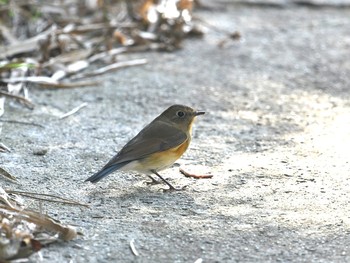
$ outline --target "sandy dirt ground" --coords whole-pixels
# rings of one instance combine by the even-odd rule
[[[12,152],[0,154],[1,166],[19,178],[18,186],[2,180],[3,188],[54,194],[88,203],[91,208],[44,203],[41,209],[51,216],[76,227],[83,234],[73,241],[53,244],[30,258],[32,262],[292,262],[350,262],[350,176],[350,8],[329,5],[325,7],[293,4],[267,5],[207,1],[210,8],[198,10],[195,16],[223,30],[240,32],[242,36],[239,41],[229,41],[222,49],[216,44],[226,36],[216,30],[208,29],[204,38],[186,40],[183,49],[174,53],[145,53],[124,56],[149,59],[148,65],[122,70],[97,78],[102,84],[95,87],[60,90],[30,89],[30,96],[36,107],[32,112],[13,102],[7,103],[5,118],[34,122],[44,126],[40,127],[1,122],[1,142],[11,148]],[[193,141],[188,151],[178,162],[183,168],[196,173],[211,173],[214,178],[198,180],[184,177],[176,166],[160,173],[175,186],[188,186],[184,191],[163,193],[164,185],[147,186],[148,177],[134,173],[116,172],[95,185],[82,182],[99,169],[131,138],[145,125],[170,105],[180,103],[207,111],[206,115],[198,117],[194,126]],[[60,115],[85,102],[88,106],[66,119],[59,119]],[[130,249],[131,240],[140,256],[135,256]]]

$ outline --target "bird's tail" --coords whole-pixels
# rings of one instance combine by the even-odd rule
[[[117,170],[126,164],[128,162],[124,162],[120,163],[114,164],[113,165],[105,167],[101,170],[93,175],[87,179],[86,178],[85,182],[89,181],[93,183],[95,183],[99,181],[106,176],[113,172]]]

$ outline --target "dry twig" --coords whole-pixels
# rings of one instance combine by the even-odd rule
[[[82,104],[78,106],[70,111],[60,116],[59,119],[62,119],[67,118],[67,117],[72,115],[79,111],[81,109],[87,106],[88,104],[86,103],[82,103]]]
[[[178,170],[184,175],[187,177],[191,177],[197,179],[209,179],[213,177],[213,175],[198,175],[186,172],[186,171],[181,168]]]

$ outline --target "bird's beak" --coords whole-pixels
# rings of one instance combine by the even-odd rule
[[[196,116],[200,115],[204,115],[206,113],[203,111],[195,111],[194,115]]]

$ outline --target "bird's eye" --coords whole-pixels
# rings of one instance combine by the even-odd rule
[[[181,118],[182,117],[186,114],[182,111],[178,111],[176,114],[177,116]]]

